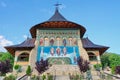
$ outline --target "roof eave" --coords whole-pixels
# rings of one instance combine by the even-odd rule
[[[51,24],[53,22],[59,23],[60,22],[68,23],[75,24],[77,26],[72,28],[76,28],[80,29],[80,37],[82,38],[84,35],[86,31],[85,27],[82,26],[82,25],[75,23],[71,21],[46,21],[44,22],[43,22],[33,26],[30,30],[30,32],[32,36],[32,38],[36,38],[36,31],[39,27],[39,29],[43,29],[44,27],[41,25],[47,24],[45,23]],[[49,28],[49,26],[47,26],[44,28]],[[58,28],[57,25],[56,27],[52,27],[54,28]],[[67,26],[66,28],[68,28]],[[69,27],[69,29],[70,29],[70,28]]]
[[[87,50],[98,50],[101,56],[107,49],[108,51],[109,47],[83,47]]]

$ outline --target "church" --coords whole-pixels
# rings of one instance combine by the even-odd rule
[[[84,35],[86,31],[85,27],[80,24],[67,20],[64,16],[63,17],[59,11],[58,6],[57,6],[53,15],[46,21],[35,25],[31,27],[30,31],[32,38],[28,38],[20,44],[8,46],[5,47],[8,52],[14,56],[14,65],[16,65],[17,64],[22,66],[22,71],[25,73],[27,66],[30,65],[32,69],[34,74],[36,74],[35,63],[36,61],[40,61],[42,59],[46,60],[47,58],[49,62],[49,64],[53,64],[53,68],[50,70],[55,70],[56,68],[56,72],[59,74],[63,74],[61,73],[64,72],[65,72],[65,74],[77,72],[74,70],[78,70],[77,63],[76,61],[79,56],[83,57],[84,60],[88,60],[92,66],[93,65],[96,64],[101,63],[100,57],[109,47],[96,44],[91,41],[88,37],[84,38]],[[52,73],[53,72],[49,70],[48,72]],[[62,72],[62,67],[63,69],[63,71]],[[66,70],[67,68],[67,72]]]

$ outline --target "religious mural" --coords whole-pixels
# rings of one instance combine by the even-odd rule
[[[38,30],[37,36],[38,38],[39,44],[37,54],[37,61],[40,61],[42,57],[45,61],[45,59],[49,59],[50,64],[51,63],[64,64],[76,64],[77,62],[77,57],[81,56],[79,54],[79,49],[77,43],[77,36],[76,34],[77,30],[68,30],[70,31],[66,30]],[[43,35],[41,36],[38,35]]]
[[[45,60],[49,58],[68,58],[72,61],[69,63],[73,64],[76,64],[76,61],[79,56],[80,56],[79,53],[78,46],[38,46],[38,52],[37,57],[37,61],[40,61],[42,57],[44,60]]]

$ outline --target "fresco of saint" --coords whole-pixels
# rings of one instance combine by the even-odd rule
[[[56,50],[57,55],[60,56],[60,49],[59,46]]]
[[[40,42],[40,46],[44,45],[43,44],[43,39],[41,37]]]
[[[54,53],[54,48],[51,48],[50,51],[50,53],[53,57]]]
[[[64,57],[67,53],[67,50],[64,46],[63,51]]]
[[[66,39],[63,39],[63,44],[65,47],[67,43]]]

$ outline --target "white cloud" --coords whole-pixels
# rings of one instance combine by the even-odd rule
[[[3,7],[7,7],[7,4],[6,3],[2,1],[1,3],[0,1],[0,5]]]
[[[26,39],[27,39],[28,36],[27,35],[23,35],[23,38]]]
[[[66,5],[63,4],[59,6],[59,9],[63,9],[66,8]]]
[[[4,49],[4,45],[5,46],[13,45],[13,42],[6,39],[4,36],[0,35],[0,52],[5,51],[7,50]]]

